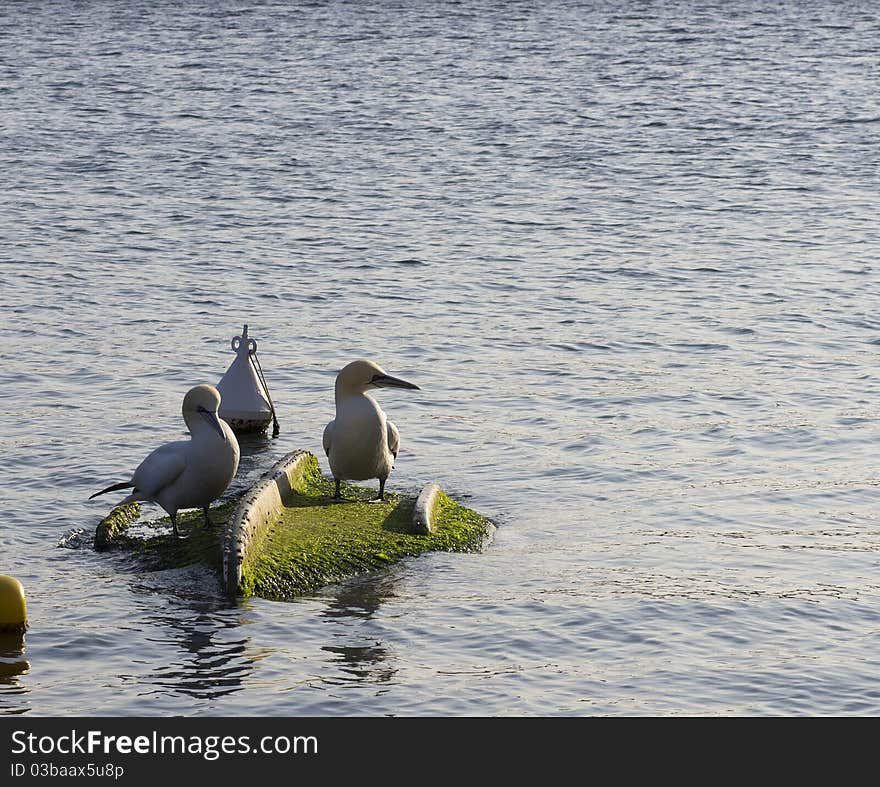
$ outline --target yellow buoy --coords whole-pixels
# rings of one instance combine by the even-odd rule
[[[17,631],[24,631],[27,626],[27,615],[25,594],[23,586],[16,578],[0,575],[0,632]]]

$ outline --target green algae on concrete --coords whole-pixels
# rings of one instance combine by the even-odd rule
[[[334,481],[321,475],[317,457],[302,451],[290,454],[266,475],[262,484],[273,478],[279,492],[270,507],[257,517],[254,508],[260,484],[237,499],[226,500],[209,511],[213,527],[205,530],[200,509],[179,512],[178,523],[186,538],[174,538],[168,516],[152,521],[138,521],[140,509],[137,503],[114,508],[96,529],[95,549],[122,548],[154,569],[179,568],[195,564],[205,564],[217,572],[229,593],[273,599],[290,598],[383,566],[405,557],[432,550],[467,552],[480,551],[491,536],[495,526],[486,518],[452,500],[438,488],[433,502],[432,527],[428,534],[416,533],[413,518],[416,497],[386,492],[386,502],[370,502],[376,491],[343,483],[343,501],[333,500]],[[229,537],[250,511],[256,524],[241,551],[240,580],[229,584],[225,561],[230,556]]]
[[[412,533],[415,498],[386,492],[387,502],[369,502],[375,491],[345,484],[341,490],[345,501],[333,500],[333,481],[322,476],[316,458],[310,455],[306,460],[301,474],[288,495],[283,509],[268,531],[243,562],[239,593],[267,598],[287,598],[306,593],[357,574],[383,567],[403,557],[433,550],[468,552],[481,550],[494,527],[486,518],[452,500],[441,491],[435,504],[435,531],[426,535]]]
[[[199,563],[203,563],[219,570],[220,539],[228,519],[237,502],[233,499],[210,509],[211,528],[205,529],[202,511],[198,509],[180,512],[176,520],[184,538],[176,538],[173,534],[168,516],[152,521],[136,522],[140,509],[137,503],[117,507],[98,524],[95,540],[95,548],[101,551],[116,547],[127,550],[146,561],[153,569],[177,568]]]
[[[131,523],[140,516],[140,505],[136,502],[127,504],[116,506],[107,516],[102,519],[96,529],[94,544],[96,550],[101,551],[110,548],[122,538]]]

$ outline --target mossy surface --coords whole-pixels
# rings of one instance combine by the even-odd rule
[[[181,567],[201,562],[220,571],[220,539],[238,500],[230,500],[210,509],[211,528],[205,529],[202,510],[196,509],[179,512],[177,518],[178,528],[184,537],[179,539],[173,535],[170,519],[165,517],[152,521],[134,523],[133,518],[119,517],[120,509],[115,509],[99,526],[99,533],[105,523],[112,519],[112,539],[106,541],[101,548],[117,547],[128,550],[147,561],[150,567],[157,569]]]
[[[487,519],[457,503],[441,492],[435,506],[436,532],[426,535],[411,533],[415,498],[386,492],[387,502],[368,502],[375,492],[361,487],[342,485],[343,502],[333,500],[333,480],[321,476],[316,459],[310,458],[283,512],[274,523],[255,552],[244,563],[240,592],[274,599],[293,597],[358,574],[385,566],[403,557],[431,550],[456,551],[476,551],[483,547],[491,526]]]
[[[295,597],[364,572],[383,567],[401,558],[432,550],[469,552],[481,550],[493,526],[486,518],[439,493],[434,510],[437,531],[427,535],[412,533],[412,516],[416,498],[386,492],[386,502],[370,502],[376,491],[343,483],[343,501],[333,500],[334,482],[322,476],[315,456],[307,458],[280,515],[272,521],[265,535],[247,556],[242,569],[241,595],[278,599]],[[168,516],[152,521],[140,521],[138,504],[114,509],[98,526],[96,549],[121,548],[155,569],[176,568],[202,563],[221,573],[221,540],[238,501],[233,498],[210,509],[211,528],[205,529],[201,510],[182,511],[178,516],[178,527],[185,538],[175,539]]]
[[[140,516],[140,507],[138,502],[116,506],[99,524],[96,530],[94,545],[98,551],[108,549],[115,545],[127,530],[132,522]]]

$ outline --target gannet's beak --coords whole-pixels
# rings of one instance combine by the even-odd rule
[[[399,378],[394,377],[386,374],[374,374],[371,380],[371,384],[380,387],[393,387],[414,390],[420,390],[419,386]]]
[[[199,414],[203,416],[219,434],[225,442],[227,440],[227,436],[222,428],[219,417],[216,412],[212,412],[200,406],[198,409]]]

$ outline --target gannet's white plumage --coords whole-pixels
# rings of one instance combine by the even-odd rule
[[[180,535],[176,520],[177,512],[182,509],[201,507],[204,511],[206,527],[210,525],[208,510],[210,503],[223,493],[235,475],[239,463],[240,451],[237,439],[229,426],[217,414],[221,399],[217,389],[209,385],[197,385],[185,395],[182,409],[183,417],[192,437],[188,440],[169,442],[152,451],[136,469],[130,481],[112,485],[92,495],[90,499],[107,492],[133,487],[133,491],[120,504],[136,501],[149,501],[157,503],[169,514],[176,537]]]
[[[357,360],[344,367],[337,376],[335,386],[336,418],[325,426],[323,444],[336,485],[335,497],[340,498],[340,480],[363,480],[377,478],[380,484],[377,499],[383,501],[385,483],[399,451],[400,433],[368,391],[376,388],[389,387],[418,390],[418,386],[401,379],[390,376],[373,361]]]

